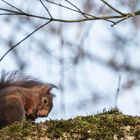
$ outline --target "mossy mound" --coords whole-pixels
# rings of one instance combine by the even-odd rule
[[[140,140],[140,117],[136,117],[125,115],[124,115],[116,109],[113,109],[109,111],[102,111],[104,112],[93,116],[89,116],[83,117],[79,116],[73,119],[65,120],[52,120],[37,124],[29,121],[24,121],[12,124],[13,125],[4,128],[0,130],[0,140],[37,140],[58,139],[76,139],[74,140],[83,139],[106,140]]]

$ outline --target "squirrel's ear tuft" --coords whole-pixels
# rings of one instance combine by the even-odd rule
[[[48,84],[48,90],[47,91],[48,93],[54,88],[58,89],[58,87],[52,84]]]
[[[50,93],[50,92],[53,88],[57,88],[58,90],[58,87],[52,84],[46,84],[42,86],[41,89],[41,93],[48,93],[46,94]]]
[[[58,87],[52,84],[45,84],[39,87],[34,88],[33,90],[37,92],[35,93],[43,94],[41,93],[46,94],[44,93],[48,94],[50,93],[50,92],[53,88],[57,88]]]

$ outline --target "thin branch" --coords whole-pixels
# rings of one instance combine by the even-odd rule
[[[81,14],[79,11],[80,10],[76,10],[69,7],[65,6],[61,4],[59,4],[55,2],[48,0],[46,0],[47,2],[61,7],[67,9]],[[90,14],[82,12],[82,15],[83,14],[87,16],[96,18],[98,18]]]
[[[0,16],[4,16],[3,15],[5,16],[6,15],[19,15],[15,13],[0,13]]]
[[[48,13],[51,19],[53,19],[53,18],[50,12],[43,2],[44,1],[40,0],[41,3]]]
[[[5,14],[7,13],[1,15],[20,15],[27,16],[35,18],[43,19],[47,20],[51,20],[52,18],[53,17],[50,18],[39,16],[31,14],[25,13],[26,12],[22,13],[24,12],[19,12],[12,10],[1,8],[0,9],[0,10],[10,12],[14,14],[8,14],[10,13]],[[53,20],[61,22],[78,22],[77,20],[73,21],[75,20],[63,20],[59,19],[61,20],[57,19],[53,19]],[[79,22],[81,22],[80,20]],[[75,10],[74,9],[74,11],[75,11]],[[77,12],[78,12],[78,11],[77,10]],[[94,17],[93,16],[93,18],[94,18]],[[95,16],[95,18],[96,18],[96,17]]]
[[[111,26],[113,26],[131,17],[133,17],[139,15],[140,15],[140,10],[136,11],[132,13],[125,13],[122,15],[118,15],[106,16],[102,16],[98,17],[85,13],[82,14],[86,15],[91,17],[85,18],[83,18],[74,20],[60,19],[56,19],[58,18],[53,19],[53,21],[60,22],[71,23],[82,22],[86,21],[99,20],[103,20],[113,23],[113,25]],[[0,10],[6,11],[11,13],[15,13],[13,14],[10,14],[12,15],[21,15],[30,17],[35,18],[37,18],[45,20],[52,20],[52,18],[49,18],[40,16],[27,13],[24,12],[17,8],[18,7],[13,6],[15,10],[16,9],[21,12],[14,11],[2,8],[0,8]],[[76,10],[65,6],[51,1],[47,0],[46,1],[52,4],[54,4],[58,6],[60,6],[73,11],[76,12],[80,13],[80,12]],[[117,19],[118,21],[116,22],[112,20]],[[5,12],[4,14],[0,14],[2,15],[6,15],[6,14]],[[10,15],[9,13],[7,13],[7,15]],[[103,1],[105,0],[101,0]]]
[[[84,17],[89,18],[83,13],[85,12],[82,12],[79,8],[69,1],[68,0],[64,0],[71,5],[79,11],[79,13],[81,13]]]
[[[84,18],[72,20],[64,19],[53,18],[53,19],[46,17],[36,15],[25,13],[21,13],[13,11],[13,14],[12,11],[9,12],[11,13],[5,13],[0,15],[13,15],[26,16],[31,18],[35,18],[45,20],[52,20],[58,22],[71,23],[75,23],[87,21],[102,20],[103,20],[113,23],[112,26],[116,25],[118,23],[116,22],[115,22],[112,20],[109,19],[121,19],[123,22],[124,18],[126,19],[125,20],[133,16],[130,16],[126,18],[126,16],[124,17],[125,16],[103,16],[95,18],[94,17],[92,18],[93,17],[89,18]],[[5,11],[7,10],[2,10]],[[9,11],[8,9],[7,11]],[[137,16],[136,14],[135,16]]]
[[[0,62],[4,59],[7,54],[9,54],[10,50],[11,51],[25,40],[28,38],[40,29],[49,24],[52,20],[49,21],[40,26],[28,35],[25,37],[20,41],[13,46],[0,58]]]
[[[73,20],[60,19],[54,18],[52,20],[55,21],[68,23],[79,22],[87,21],[96,20],[108,20],[109,22],[109,19],[113,19],[117,18],[115,19],[119,18],[119,19],[124,17],[122,16],[101,16],[103,17],[98,17],[84,18]],[[27,13],[22,13],[10,10],[2,8],[0,8],[0,10],[5,11],[7,11],[12,13],[14,13],[10,15],[21,15],[30,17],[35,18],[46,20],[50,20],[52,19],[50,18],[49,18],[41,16],[31,14]],[[111,20],[110,22],[112,22]],[[9,13],[8,14],[9,16]]]
[[[52,20],[58,22],[71,23],[75,23],[87,21],[100,20],[104,20],[112,23],[111,27],[112,25],[112,27],[125,20],[131,17],[137,16],[140,15],[140,13],[136,11],[137,12],[131,13],[126,13],[125,16],[121,15],[117,16],[116,15],[112,16],[104,16],[96,17],[84,18],[72,20],[62,19],[52,18],[54,19],[50,18],[41,16],[25,13],[22,13],[6,9],[0,8],[0,10],[10,12],[8,13],[0,13],[0,15],[13,15],[26,16],[32,18],[36,18],[46,20]],[[118,19],[118,21],[114,22],[116,21],[110,20],[112,19]]]
[[[111,22],[112,24],[112,25],[116,24],[114,23],[117,23],[112,20],[106,19],[105,21]],[[113,27],[113,26],[112,26],[112,27]]]
[[[125,17],[121,19],[116,22],[114,22],[111,26],[113,27],[119,23],[129,18],[127,15],[126,17]]]
[[[51,20],[51,18],[49,18],[41,16],[30,14],[23,12],[25,13],[15,11],[2,8],[0,8],[1,11],[5,11],[10,12],[8,13],[5,13],[5,15],[9,15],[9,13],[11,13],[10,15],[17,15],[22,16],[20,15],[25,16],[26,16],[34,18],[42,19],[47,20]]]
[[[25,13],[23,11],[18,8],[14,6],[8,2],[4,0],[2,0],[2,1],[11,7],[22,13]]]
[[[2,8],[0,8],[1,11],[4,11],[13,13],[17,13],[18,14],[20,12],[15,11]]]
[[[47,8],[46,9],[48,12],[50,16],[50,18],[40,16],[27,13],[26,13],[22,11],[14,6],[13,5],[14,9],[18,9],[18,11],[21,11],[19,12],[10,10],[2,8],[0,8],[0,10],[6,11],[14,14],[4,13],[4,14],[2,13],[1,15],[18,15],[22,16],[21,15],[30,17],[35,18],[37,18],[45,20],[52,20],[58,22],[72,23],[77,22],[81,22],[95,20],[103,20],[113,23],[112,26],[113,26],[131,17],[133,17],[139,15],[140,15],[140,10],[136,11],[132,13],[124,13],[126,14],[115,16],[117,15],[112,16],[114,15],[110,16],[102,16],[98,17],[90,15],[86,13],[81,12],[84,14],[84,15],[91,16],[87,18],[83,18],[74,20],[58,19],[57,18],[53,19],[52,18],[52,17]],[[74,9],[70,8],[60,4],[47,0],[46,1],[53,4],[54,4],[58,6],[60,6],[73,11],[76,12],[80,13],[80,11],[78,11]],[[115,22],[115,21],[112,20],[117,19],[119,20]],[[44,8],[46,7],[43,2],[41,3],[45,6]],[[67,1],[69,0],[65,0]]]
[[[100,0],[111,9],[116,12],[119,13],[119,14],[124,16],[125,14],[115,8],[104,0]]]

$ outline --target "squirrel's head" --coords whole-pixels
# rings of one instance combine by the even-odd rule
[[[38,88],[35,97],[36,95],[35,102],[35,110],[34,108],[36,116],[37,117],[47,117],[51,110],[53,106],[53,100],[54,94],[51,93],[51,90],[54,88],[58,88],[54,85],[50,84],[45,84],[47,85],[43,85]]]

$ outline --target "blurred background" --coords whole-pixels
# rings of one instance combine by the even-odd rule
[[[117,105],[117,106],[123,113],[133,115],[140,115],[140,38],[139,30],[140,26],[140,16],[135,17],[120,23],[113,27],[111,27],[111,23],[104,21],[91,21],[76,23],[68,23],[52,22],[27,39],[10,52],[0,63],[0,70],[4,69],[7,71],[18,70],[35,77],[45,82],[50,82],[58,86],[59,90],[52,91],[57,95],[54,99],[54,107],[48,118],[57,119],[61,118],[65,119],[81,115],[87,115],[94,114],[98,112],[102,112],[104,108],[109,109]],[[4,53],[30,33],[41,25],[44,24],[45,20],[16,15],[0,15],[0,57],[4,56]],[[96,16],[117,15],[117,14],[106,6],[103,2],[95,0],[70,0],[72,3],[86,13]],[[6,1],[25,12],[40,16],[49,17],[48,13],[42,5],[39,0],[18,0],[12,1]],[[79,19],[84,17],[80,14],[44,0],[44,3],[54,18],[63,19]],[[119,1],[115,0],[115,1],[108,0],[109,3],[120,10],[125,13],[135,11],[140,9],[140,2],[136,0],[131,1],[127,0]],[[52,1],[74,9],[74,7],[64,0],[52,0]],[[0,1],[0,8],[15,10],[1,0]],[[117,98],[117,90],[118,86],[120,91]],[[5,13],[0,9],[0,14]]]

